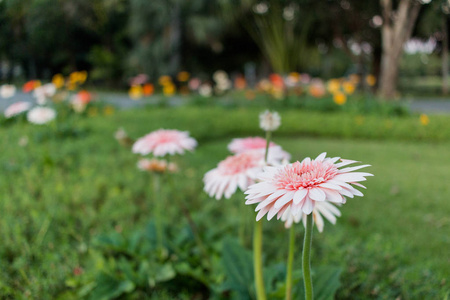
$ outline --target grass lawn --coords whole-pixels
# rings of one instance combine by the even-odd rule
[[[222,249],[224,240],[230,237],[237,239],[239,222],[244,214],[249,221],[253,216],[251,209],[245,206],[240,193],[230,199],[218,201],[209,198],[202,190],[203,174],[228,155],[226,146],[232,137],[260,134],[257,122],[258,110],[191,108],[117,111],[113,116],[79,117],[59,122],[58,126],[36,126],[20,123],[0,128],[0,138],[2,146],[0,185],[0,299],[96,299],[95,295],[107,295],[104,299],[161,299],[176,295],[180,299],[192,299],[194,291],[198,298],[228,299],[230,294],[216,292],[228,275],[222,263]],[[422,127],[416,117],[395,119],[372,116],[360,116],[282,111],[283,124],[273,140],[291,153],[295,160],[327,151],[329,155],[358,160],[373,165],[366,170],[376,175],[368,179],[363,198],[348,199],[335,226],[326,222],[323,234],[314,230],[312,267],[335,266],[341,268],[341,285],[336,294],[337,299],[396,299],[442,299],[450,294],[450,188],[446,180],[450,177],[450,143],[447,138],[450,126],[444,117],[432,118],[429,127]],[[114,141],[113,134],[122,125],[134,138],[161,127],[187,130],[200,142],[196,151],[174,159],[180,165],[180,172],[167,180],[161,202],[155,201],[151,176],[136,170],[137,156]],[[265,222],[265,266],[283,263],[287,254],[287,233],[280,221]],[[149,232],[158,206],[162,204],[168,253],[150,250],[152,242],[142,241],[141,231]],[[295,268],[300,268],[302,226],[297,226],[298,251]],[[188,216],[192,218],[204,246],[197,245]],[[251,231],[246,227],[243,243],[250,249]],[[18,146],[19,140],[26,136],[29,140],[27,146]]]

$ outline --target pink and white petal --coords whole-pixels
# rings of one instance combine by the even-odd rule
[[[288,192],[279,198],[274,205],[274,207],[279,208],[280,208],[289,202],[292,201],[293,197],[295,193],[295,191],[292,191]]]
[[[308,190],[306,189],[298,189],[294,195],[293,200],[294,204],[298,205],[305,197],[308,193]]]
[[[321,162],[326,158],[326,154],[328,153],[324,152],[320,154],[316,157],[315,161],[319,161]]]
[[[329,189],[325,189],[322,191],[324,191],[326,195],[327,201],[339,203],[342,203],[343,199],[342,195],[337,191]]]
[[[313,214],[314,222],[316,226],[317,227],[319,232],[323,232],[324,222],[324,221],[321,215],[315,210],[314,209]]]
[[[308,193],[308,197],[315,201],[325,201],[326,197],[326,195],[322,189],[318,188],[311,188]]]
[[[312,200],[308,197],[306,197],[305,200],[304,204],[302,208],[303,213],[305,213],[307,215],[311,213],[313,211],[314,207],[314,201]]]
[[[341,173],[352,172],[360,169],[363,168],[372,166],[368,164],[367,164],[365,165],[363,165],[351,167],[344,168],[339,170],[338,172]]]

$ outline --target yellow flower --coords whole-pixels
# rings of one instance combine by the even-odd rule
[[[142,87],[139,85],[135,85],[131,86],[128,92],[130,98],[134,100],[137,100],[141,98],[142,96]]]
[[[60,74],[55,74],[57,75],[54,75],[52,79],[52,83],[56,86],[55,87],[59,89],[60,88],[64,86],[65,81],[64,77]]]
[[[284,90],[282,88],[274,87],[271,90],[271,94],[275,99],[279,100],[283,99],[284,95]]]
[[[427,126],[428,125],[430,121],[428,116],[425,114],[421,114],[420,117],[420,122],[423,126]]]
[[[109,106],[105,106],[103,111],[104,115],[108,115],[107,116],[114,114],[114,107],[107,105]]]
[[[354,93],[355,89],[355,85],[350,82],[344,82],[343,85],[343,89],[346,94],[350,95]]]
[[[90,107],[87,112],[88,116],[93,117],[98,115],[98,108],[96,107]]]
[[[160,77],[159,76],[158,83],[163,86],[165,85],[172,84],[172,80],[170,76],[164,75]]]
[[[177,80],[181,82],[185,82],[189,80],[190,76],[190,74],[189,73],[185,71],[182,71],[177,74]]]
[[[170,84],[172,83],[168,84],[167,84],[163,86],[163,94],[166,96],[170,96],[174,94],[176,89],[174,84]]]
[[[87,75],[88,77],[87,71],[82,71],[78,72],[78,78],[77,78],[79,83],[82,84],[87,80]]]
[[[332,79],[328,81],[327,88],[330,93],[335,93],[339,91],[340,87],[340,83],[338,79]]]
[[[376,77],[373,75],[367,75],[366,78],[366,83],[370,86],[374,86],[376,83]]]
[[[341,92],[338,92],[333,95],[333,100],[336,104],[341,105],[345,104],[347,100],[347,98],[345,94]]]

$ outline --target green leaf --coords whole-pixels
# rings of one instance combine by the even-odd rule
[[[226,277],[226,282],[223,283],[222,290],[231,290],[236,292],[236,298],[240,299],[244,297],[249,298],[253,291],[253,283],[254,279],[253,270],[253,261],[251,252],[242,247],[236,240],[226,239],[223,244],[222,261]]]
[[[113,299],[122,295],[128,293],[132,292],[135,288],[135,284],[128,280],[122,280],[105,273],[101,273],[97,279],[97,285],[90,295],[90,299],[101,300],[106,300]]]

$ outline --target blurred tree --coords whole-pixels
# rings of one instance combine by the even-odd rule
[[[132,40],[132,48],[129,60],[129,67],[132,73],[145,73],[154,78],[164,74],[173,75],[187,65],[186,60],[192,59],[192,53],[185,52],[193,45],[197,46],[208,45],[212,48],[220,46],[220,38],[223,34],[224,24],[215,14],[215,7],[214,2],[203,0],[184,1],[180,0],[153,0],[150,6],[147,0],[131,0],[131,5],[129,29]]]
[[[388,99],[393,99],[395,96],[398,76],[399,64],[399,59],[403,52],[403,45],[411,36],[420,10],[421,4],[415,0],[400,0],[395,11],[393,7],[393,0],[380,0],[383,15],[382,36],[382,55],[380,79],[379,92],[382,97]]]
[[[246,0],[242,1],[232,0],[221,0],[220,3],[223,17],[230,25],[237,22],[243,26],[258,46],[275,72],[280,73],[285,73],[299,69],[303,59],[307,58],[309,52],[307,41],[308,33],[315,16],[309,13],[305,6],[311,5],[311,1],[303,0],[272,0],[266,1]]]

